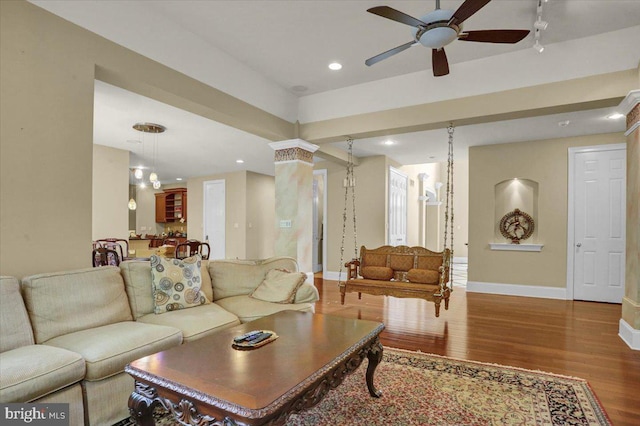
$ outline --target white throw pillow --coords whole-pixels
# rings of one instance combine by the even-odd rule
[[[283,269],[273,269],[268,271],[264,279],[261,283],[249,296],[253,298],[269,302],[288,304],[293,303],[297,290],[305,281],[307,277],[305,273],[299,272],[293,272]]]

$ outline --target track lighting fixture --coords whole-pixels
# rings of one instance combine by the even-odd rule
[[[545,49],[543,45],[540,44],[539,40],[536,40],[534,45],[533,47],[538,53],[542,53],[544,50]]]
[[[536,22],[534,24],[534,28],[538,30],[546,30],[548,26],[549,25],[547,21],[542,20],[541,16],[538,16],[538,18]]]

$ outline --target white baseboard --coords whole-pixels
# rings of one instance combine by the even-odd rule
[[[468,281],[466,288],[467,292],[472,292],[493,294],[543,298],[567,300],[567,295],[566,288],[556,288],[550,287],[495,283],[480,282]]]
[[[637,330],[631,327],[627,322],[620,318],[619,325],[619,336],[631,349],[636,350],[640,350],[640,330]]]
[[[341,276],[338,271],[324,271],[323,274],[323,279],[339,281],[340,280],[346,280],[347,276],[347,272],[343,270]],[[338,278],[341,277],[341,279]]]

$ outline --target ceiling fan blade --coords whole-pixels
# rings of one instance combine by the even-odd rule
[[[492,0],[466,0],[454,13],[449,22],[449,25],[455,25],[459,26],[461,24],[467,19],[474,14]]]
[[[434,76],[438,77],[439,76],[443,76],[449,74],[449,67],[448,62],[444,48],[438,49],[432,49],[432,64],[433,72]]]
[[[390,7],[386,6],[377,6],[379,7],[374,7],[367,10],[369,12],[385,18],[389,19],[408,25],[415,27],[422,26],[426,26],[427,24],[411,16]]]
[[[370,66],[385,59],[401,52],[407,49],[413,45],[416,41],[411,41],[404,44],[377,55],[366,60],[365,63],[368,66]]]
[[[477,31],[470,31],[459,34],[459,40],[477,42],[502,43],[506,43],[513,44],[518,42],[525,38],[530,32],[529,30],[481,30]]]

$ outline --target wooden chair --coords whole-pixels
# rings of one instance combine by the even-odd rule
[[[199,241],[197,240],[191,239],[177,245],[175,252],[175,258],[182,259],[195,255],[197,253],[201,255],[203,259],[209,259],[210,251],[210,247],[208,243]]]
[[[105,238],[96,240],[96,243],[100,245],[100,247],[107,248],[113,250],[117,252],[121,260],[127,260],[129,256],[129,245],[128,240],[124,239],[114,238]]]
[[[162,245],[168,245],[177,246],[178,244],[178,240],[174,238],[164,238],[162,242]]]
[[[98,247],[92,251],[92,261],[93,267],[108,266],[118,266],[121,260],[117,251],[115,250],[103,247]]]

